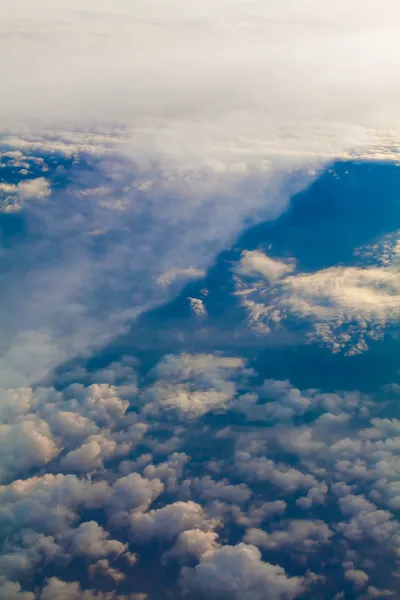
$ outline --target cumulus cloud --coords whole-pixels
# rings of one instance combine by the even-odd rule
[[[53,439],[49,428],[46,422],[40,419],[36,418],[32,415],[30,418],[24,419],[14,425],[0,424],[0,447],[2,455],[2,463],[0,469],[0,481],[7,480],[9,477],[33,467],[39,467],[47,464],[59,453],[59,449]]]
[[[153,538],[169,540],[173,540],[181,533],[187,530],[196,529],[207,531],[214,529],[218,524],[217,520],[207,517],[200,505],[191,501],[186,502],[177,502],[166,506],[162,508],[143,513],[137,512],[132,514],[130,518],[130,524],[132,539],[141,542],[148,542]]]
[[[199,529],[183,531],[179,536],[173,547],[163,555],[164,561],[171,560],[176,560],[184,564],[194,559],[200,560],[201,556],[208,552],[211,552],[219,546],[216,533],[211,531],[205,532]]]
[[[353,584],[356,589],[361,589],[365,587],[368,582],[369,578],[366,573],[360,570],[350,569],[345,572],[345,579]]]
[[[6,213],[17,212],[22,209],[25,200],[36,199],[40,199],[42,200],[49,197],[51,193],[50,183],[43,177],[39,177],[35,179],[23,180],[16,184],[0,183],[0,211]]]
[[[137,593],[147,593],[140,586],[149,567],[162,579],[166,571],[182,568],[181,591],[201,597],[264,598],[266,588],[275,598],[294,598],[317,586],[316,594],[340,592],[344,585],[351,585],[366,597],[379,597],[374,590],[395,591],[395,572],[400,549],[400,527],[394,512],[399,507],[398,420],[385,415],[385,393],[397,398],[397,387],[381,391],[378,397],[347,391],[332,393],[294,387],[289,381],[259,380],[242,359],[202,354],[166,356],[143,378],[138,377],[131,405],[124,398],[125,381],[131,381],[132,371],[115,365],[102,370],[110,381],[108,370],[118,374],[118,384],[70,384],[61,392],[51,388],[23,389],[3,392],[0,416],[6,426],[30,422],[31,432],[49,436],[58,452],[49,462],[33,463],[21,446],[18,470],[10,470],[0,490],[0,568],[6,579],[0,582],[12,599],[31,600],[32,587],[32,578],[55,568],[69,570],[77,559],[92,582],[115,586],[115,600],[128,580]],[[232,390],[242,407],[250,403],[239,397],[251,395],[251,406],[272,407],[268,413],[267,426],[247,413],[236,422],[238,406],[233,402],[226,405],[213,429],[191,419],[181,426],[161,412],[142,422],[140,397],[156,383],[160,385],[189,385],[192,392],[211,388]],[[49,582],[43,584],[47,594],[59,588],[79,599],[102,598],[100,591],[88,590],[79,576],[79,582]],[[96,444],[101,456],[101,464],[85,462],[85,451]],[[13,447],[11,440],[5,450],[5,465]],[[286,561],[288,554],[296,567],[296,572]],[[171,450],[179,438],[181,451]],[[335,566],[337,581],[331,577],[331,566]],[[131,569],[141,572],[137,582]]]
[[[207,315],[207,310],[206,308],[203,300],[199,298],[194,298],[190,297],[188,298],[190,305],[191,309],[196,316],[199,317],[203,317]]]
[[[333,267],[310,273],[299,273],[289,274],[295,267],[268,257],[257,251],[244,253],[238,267],[238,273],[246,276],[247,282],[238,281],[237,293],[248,312],[250,321],[257,331],[267,334],[275,327],[295,320],[309,327],[308,336],[311,341],[317,341],[329,347],[335,352],[343,350],[350,354],[362,352],[367,348],[367,340],[381,337],[386,327],[396,323],[400,315],[400,276],[397,270],[390,267]],[[252,287],[248,286],[248,278],[252,281]]]
[[[281,278],[294,270],[295,265],[283,262],[269,257],[261,251],[244,251],[242,255],[237,271],[245,276],[261,276],[270,282]]]
[[[101,559],[89,567],[89,574],[95,579],[99,574],[107,577],[113,580],[117,584],[125,579],[125,574],[117,569],[111,566],[108,559]]]
[[[66,582],[61,580],[56,577],[50,577],[47,581],[38,598],[40,600],[53,600],[56,598],[62,600],[142,600],[146,600],[135,594],[131,594],[127,596],[118,594],[115,592],[104,592],[89,589],[83,590],[78,582]]]
[[[20,584],[17,582],[0,579],[0,591],[1,597],[5,600],[35,600],[35,594],[32,592],[26,592],[22,591]]]
[[[257,548],[251,545],[240,544],[232,547],[227,546],[209,551],[203,555],[198,565],[193,569],[185,567],[182,571],[182,586],[185,590],[193,592],[201,592],[205,597],[232,598],[239,599],[245,597],[256,600],[264,598],[267,591],[269,597],[274,600],[298,597],[305,589],[305,582],[303,578],[287,576],[283,568],[263,562],[260,553]]]
[[[295,552],[299,551],[306,552],[317,550],[320,545],[328,544],[333,533],[323,521],[317,520],[293,520],[288,523],[287,526],[283,523],[275,530],[270,533],[257,529],[249,529],[246,534],[245,541],[260,548],[269,549],[274,549],[291,548]]]
[[[227,405],[234,397],[236,388],[231,376],[239,376],[246,373],[245,364],[242,359],[234,357],[214,357],[210,355],[189,355],[185,354],[178,357],[174,356],[167,356],[154,368],[154,377],[161,377],[155,384],[147,389],[142,396],[143,410],[143,415],[150,415],[171,414],[173,418],[177,417],[183,420],[191,420],[202,416],[209,412],[224,410]]]
[[[110,555],[118,556],[126,552],[127,546],[116,540],[109,539],[109,535],[96,521],[91,521],[80,524],[78,528],[74,529],[67,538],[70,545],[70,551],[75,556],[85,557],[95,559],[106,557]]]
[[[200,279],[204,277],[205,273],[204,269],[200,269],[192,267],[187,267],[189,268],[172,269],[163,274],[157,279],[157,283],[162,286],[169,286],[176,280],[190,281],[193,280]]]

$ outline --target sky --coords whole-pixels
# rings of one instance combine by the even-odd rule
[[[0,110],[0,600],[319,600],[365,600],[398,596],[400,546],[398,453],[400,448],[398,334],[400,311],[399,111],[400,97],[399,4],[393,0],[338,0],[333,5],[314,0],[204,0],[99,0],[3,0],[0,7],[1,96]]]

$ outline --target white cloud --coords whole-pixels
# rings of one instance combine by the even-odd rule
[[[110,539],[109,533],[104,530],[98,523],[94,521],[81,523],[78,528],[72,530],[66,538],[66,542],[70,545],[70,551],[74,556],[97,559],[112,555],[117,556],[124,554],[127,550],[127,545],[120,542],[114,539]]]
[[[237,271],[241,274],[249,276],[255,276],[260,275],[269,281],[273,281],[282,277],[293,271],[295,269],[295,265],[286,263],[282,261],[276,260],[269,257],[261,251],[243,251]]]
[[[179,483],[184,473],[185,467],[190,460],[190,457],[184,453],[173,452],[169,457],[167,461],[155,465],[151,463],[146,465],[143,471],[143,473],[148,479],[158,481],[158,480],[162,481],[170,492],[176,491],[179,487]]]
[[[200,318],[203,317],[207,316],[207,310],[204,303],[203,299],[190,297],[188,298],[190,305],[191,309],[195,316]]]
[[[198,560],[207,552],[209,552],[219,547],[217,540],[217,534],[211,531],[205,532],[199,529],[194,529],[182,532],[172,548],[164,554],[163,559],[165,561],[173,559],[183,563],[194,558]]]
[[[32,592],[25,592],[21,589],[21,585],[17,582],[4,580],[3,577],[0,581],[0,593],[1,597],[5,600],[35,600],[35,594]]]
[[[193,1],[176,0],[166,3],[155,0],[139,6],[120,0],[99,9],[87,0],[78,8],[75,3],[59,2],[56,8],[46,0],[40,0],[35,12],[26,0],[2,5],[2,51],[10,53],[10,62],[2,66],[1,76],[7,83],[1,105],[4,120],[8,125],[37,117],[42,122],[84,122],[93,117],[133,126],[134,151],[163,155],[166,168],[175,161],[186,166],[239,169],[255,163],[261,165],[273,157],[295,156],[299,154],[334,154],[371,135],[371,131],[392,128],[397,112],[399,89],[393,76],[400,60],[396,49],[398,6],[394,0],[387,0],[383,12],[376,0],[367,4],[354,0],[350,10],[344,0],[337,1],[334,11],[324,11],[316,0],[312,0],[300,12],[294,0],[287,0],[277,8],[275,3],[257,1],[249,5],[238,0],[203,3],[201,8]],[[43,64],[40,80],[32,65]],[[21,80],[30,94],[21,94]],[[64,66],[61,74],[58,68],[61,60]],[[162,56],[156,49],[163,47]]]
[[[365,587],[369,580],[368,574],[363,571],[354,569],[350,569],[346,571],[344,576],[346,580],[352,583],[356,589],[361,589]]]
[[[176,502],[159,509],[153,510],[146,513],[136,512],[131,514],[130,521],[131,536],[133,541],[144,543],[154,539],[163,539],[173,541],[178,535],[187,530],[198,529],[205,531],[213,530],[218,525],[218,521],[207,516],[200,505],[191,501],[186,502]]]
[[[259,529],[249,529],[246,533],[244,541],[263,549],[276,550],[290,548],[295,552],[305,552],[316,551],[322,545],[330,543],[330,539],[334,534],[324,522],[320,520],[291,520],[285,528],[285,523],[280,524],[279,528],[274,530],[270,533]]]
[[[164,490],[164,485],[157,477],[153,477],[151,480],[141,477],[139,473],[134,472],[126,476],[115,481],[112,487],[113,491],[113,496],[109,499],[108,504],[113,514],[123,511],[129,511],[137,509],[146,510],[152,503]]]
[[[5,482],[11,477],[23,472],[30,468],[44,466],[57,456],[60,450],[53,439],[49,428],[46,422],[31,415],[12,425],[4,424],[0,424],[0,450],[2,458],[0,468],[0,482]]]
[[[163,287],[171,285],[175,280],[192,281],[191,280],[201,279],[205,274],[205,270],[192,267],[176,269],[171,269],[157,278],[157,283]]]
[[[274,600],[293,599],[305,591],[305,582],[303,578],[297,577],[289,577],[282,568],[262,561],[260,553],[257,548],[251,545],[240,544],[236,546],[225,546],[219,549],[211,550],[203,555],[198,565],[193,569],[185,567],[182,571],[182,587],[189,592],[200,592],[206,597],[225,597],[237,600],[245,597],[254,600],[263,600],[268,589],[268,597]]]
[[[309,340],[322,342],[334,351],[344,350],[349,354],[362,352],[366,349],[368,338],[376,339],[382,335],[386,327],[397,322],[400,317],[400,273],[390,265],[386,267],[334,267],[310,273],[302,273],[288,274],[286,265],[263,255],[274,275],[270,286],[256,277],[262,275],[271,281],[271,276],[264,272],[266,267],[258,265],[263,262],[257,251],[257,268],[249,265],[249,253],[244,253],[238,267],[238,273],[252,278],[252,287],[248,287],[248,281],[237,280],[237,293],[249,314],[250,323],[260,332],[269,333],[272,328],[289,321],[297,320],[307,325],[310,330],[308,334]]]
[[[224,410],[235,394],[237,388],[231,378],[246,374],[245,363],[242,359],[234,357],[218,357],[203,354],[195,355],[184,354],[179,356],[170,355],[163,358],[153,371],[154,376],[161,378],[155,385],[151,386],[143,393],[141,400],[144,405],[142,411],[144,415],[153,415],[170,414],[174,418],[178,417],[183,420],[190,420],[201,417],[208,412]]]
[[[89,567],[89,573],[94,580],[99,574],[104,575],[110,578],[117,584],[125,579],[125,574],[117,569],[111,566],[108,559],[101,559]]]
[[[22,209],[25,200],[36,199],[43,200],[50,196],[51,190],[49,182],[44,177],[37,177],[39,178],[20,181],[18,184],[14,184],[0,183],[0,212],[17,212]]]
[[[319,390],[294,388],[289,381],[267,380],[262,384],[239,358],[202,355],[165,356],[143,381],[138,377],[132,401],[155,381],[169,385],[188,384],[192,392],[240,386],[243,395],[251,395],[256,405],[274,404],[267,426],[247,422],[227,427],[225,423],[208,428],[193,422],[182,425],[166,420],[163,413],[143,424],[124,398],[124,381],[131,381],[132,371],[125,362],[102,369],[102,377],[114,382],[113,372],[122,385],[71,385],[61,393],[51,388],[23,389],[1,393],[0,420],[7,426],[29,422],[32,434],[49,435],[61,453],[48,463],[32,464],[30,452],[24,450],[21,435],[15,442],[18,448],[19,471],[9,471],[9,483],[0,486],[0,569],[6,578],[0,582],[12,600],[31,600],[32,578],[50,568],[68,569],[73,557],[80,559],[93,584],[106,577],[116,589],[123,580],[139,585],[132,568],[147,573],[147,544],[152,544],[151,569],[158,576],[166,569],[183,565],[181,589],[206,597],[263,599],[267,588],[279,600],[298,596],[315,583],[319,592],[337,592],[344,579],[363,589],[361,598],[378,597],[382,572],[385,576],[385,595],[395,589],[393,565],[400,554],[400,527],[395,515],[400,503],[398,451],[400,431],[399,420],[385,416],[387,394],[397,399],[397,386],[378,392],[376,399],[357,392],[323,393]],[[60,474],[67,456],[80,460],[82,472],[89,468],[79,453],[94,441],[102,458],[112,457],[88,477]],[[59,590],[77,600],[104,600],[100,593],[57,580],[45,591],[49,598]],[[279,565],[289,552],[302,576],[294,578]],[[282,416],[279,406],[296,410],[295,416],[303,416],[300,424]],[[277,566],[262,561],[258,548],[272,553]],[[170,451],[170,440],[180,440],[182,452]],[[129,544],[140,545],[142,557],[131,554]],[[149,448],[160,449],[161,461],[149,454]],[[335,564],[338,582],[330,574],[330,564]],[[11,440],[5,449],[6,460],[13,447]],[[112,596],[103,595],[105,600],[118,600],[118,591]],[[236,412],[235,404],[224,407]],[[309,566],[317,575],[306,572]]]
[[[53,600],[56,598],[60,600],[146,600],[146,596],[134,594],[124,595],[120,595],[115,592],[104,592],[89,589],[83,590],[78,582],[66,582],[61,580],[56,577],[51,577],[46,582],[37,600]]]

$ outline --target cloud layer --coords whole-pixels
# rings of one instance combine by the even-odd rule
[[[356,391],[326,392],[316,389],[297,389],[289,381],[263,380],[239,358],[214,355],[165,355],[137,388],[137,367],[128,369],[115,362],[103,371],[85,376],[100,383],[71,384],[60,393],[51,388],[2,390],[0,439],[2,444],[0,534],[2,542],[0,557],[2,596],[5,600],[55,598],[89,599],[93,598],[166,599],[161,587],[151,585],[155,574],[173,597],[226,598],[264,598],[266,588],[275,600],[324,594],[329,599],[354,590],[360,598],[384,597],[398,592],[396,576],[400,551],[400,529],[395,513],[399,506],[397,451],[400,432],[399,421],[387,415],[390,400],[398,397],[396,384],[374,396],[365,396]],[[154,392],[154,385],[172,400],[178,420],[171,420],[170,406],[164,403],[150,413],[143,399]],[[223,402],[209,403],[208,393],[217,396],[225,389]],[[120,379],[116,386],[101,382],[113,373]],[[171,580],[170,568],[179,573],[178,582]],[[153,577],[141,577],[151,565]],[[177,395],[176,388],[185,388],[185,394]],[[111,584],[115,595],[107,595]],[[82,568],[74,572],[78,560]]]

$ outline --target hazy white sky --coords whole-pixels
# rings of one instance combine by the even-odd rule
[[[400,103],[400,48],[398,42],[400,6],[396,0],[339,0],[328,4],[319,0],[282,0],[219,0],[196,2],[192,0],[102,1],[38,0],[34,5],[26,0],[7,1],[0,8],[0,52],[8,58],[0,65],[0,77],[5,83],[0,100],[0,127],[19,127],[39,119],[41,126],[89,128],[94,121],[118,123],[129,128],[141,153],[174,156],[177,161],[197,165],[215,160],[224,164],[240,161],[254,165],[271,156],[339,153],[390,131],[396,124]]]

